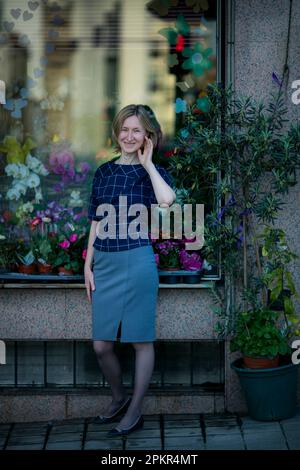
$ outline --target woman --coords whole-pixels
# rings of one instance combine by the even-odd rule
[[[162,137],[161,128],[151,108],[143,105],[128,105],[117,114],[112,123],[112,138],[120,155],[117,160],[104,163],[95,171],[89,208],[89,217],[91,224],[85,267],[85,282],[88,298],[92,305],[93,329],[93,344],[98,362],[107,381],[111,387],[113,400],[103,414],[99,416],[93,421],[100,423],[112,422],[124,414],[117,427],[108,432],[107,438],[127,434],[143,426],[143,418],[141,414],[142,401],[150,381],[154,365],[155,317],[159,280],[154,254],[147,230],[147,238],[136,238],[127,233],[124,238],[120,237],[120,229],[124,230],[124,222],[119,215],[123,202],[118,198],[126,196],[128,209],[133,204],[140,203],[150,208],[152,204],[158,204],[162,207],[168,207],[174,202],[176,195],[172,188],[172,178],[164,168],[154,164],[152,160],[153,151],[158,148]],[[119,326],[121,327],[121,342],[131,342],[135,350],[135,383],[133,397],[129,399],[122,383],[122,375],[118,359],[114,352],[114,346]],[[96,231],[97,223],[102,220],[98,206],[106,203],[111,204],[115,209],[116,216],[112,232],[104,238],[103,234],[99,237],[99,224]],[[131,221],[129,215],[126,224]]]

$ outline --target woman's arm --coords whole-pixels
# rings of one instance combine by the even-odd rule
[[[168,207],[172,205],[176,198],[176,195],[172,188],[167,184],[158,171],[152,162],[147,164],[145,168],[148,173],[150,177],[155,195],[158,203],[160,207]]]
[[[160,207],[168,207],[173,204],[176,199],[176,195],[172,188],[169,186],[159,173],[154,164],[152,160],[153,150],[153,143],[150,137],[145,136],[144,150],[142,153],[141,149],[138,149],[138,157],[140,162],[148,173],[149,174],[157,202]]]
[[[87,252],[84,267],[85,285],[87,292],[88,299],[91,303],[91,289],[95,291],[94,279],[93,272],[91,268],[92,266],[94,251],[93,243],[94,243],[96,236],[96,228],[98,221],[94,220],[92,220],[90,228],[88,243]]]

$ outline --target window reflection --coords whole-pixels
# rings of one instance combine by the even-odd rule
[[[184,113],[180,108],[184,102],[191,105],[205,96],[207,84],[216,81],[216,1],[191,1],[165,2],[138,0],[42,0],[29,3],[25,0],[1,0],[0,5],[0,53],[1,79],[5,84],[5,102],[0,107],[0,123],[1,233],[8,252],[5,256],[10,259],[10,269],[15,269],[20,260],[13,258],[11,252],[16,250],[9,245],[8,240],[21,238],[29,243],[20,253],[23,257],[32,249],[31,242],[35,226],[39,255],[48,265],[51,259],[41,253],[40,238],[58,232],[57,220],[52,216],[55,211],[58,219],[80,228],[83,238],[86,234],[86,210],[93,172],[98,165],[114,157],[110,135],[112,118],[120,108],[130,103],[146,103],[154,109],[164,133],[164,144],[159,157],[167,162],[174,135],[183,123]],[[81,257],[78,266],[73,266],[75,273],[80,272],[84,243],[78,241],[78,251]],[[50,223],[37,219],[51,217]],[[40,163],[34,160],[28,161],[28,153]],[[8,265],[2,260],[0,268]]]

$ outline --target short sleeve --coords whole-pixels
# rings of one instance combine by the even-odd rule
[[[97,195],[97,189],[99,185],[101,178],[101,173],[100,166],[96,171],[93,178],[92,187],[89,203],[88,210],[88,218],[90,221],[95,220],[100,220],[100,216],[96,216],[96,211],[98,206]]]
[[[175,183],[173,178],[171,175],[164,167],[160,166],[157,165],[156,168],[162,177],[169,186],[175,191]],[[153,204],[157,204],[157,200],[153,189],[152,182],[151,184],[150,201],[150,205]]]

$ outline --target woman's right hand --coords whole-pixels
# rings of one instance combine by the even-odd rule
[[[84,268],[85,286],[86,287],[87,295],[89,302],[91,302],[91,290],[95,290],[94,277],[93,271],[92,271],[90,267],[89,268],[88,266]]]

